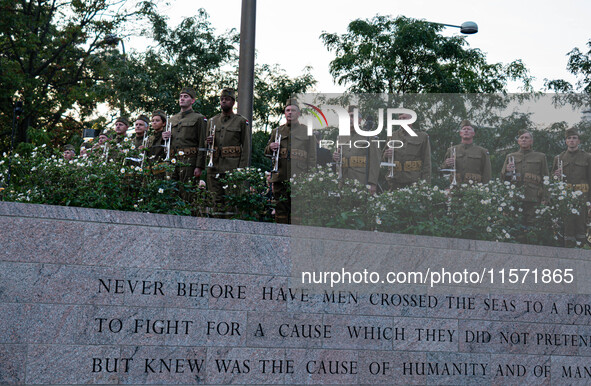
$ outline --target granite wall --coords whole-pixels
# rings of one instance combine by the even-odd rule
[[[591,256],[589,251],[465,240],[287,226],[246,222],[0,202],[0,383],[55,384],[89,383],[262,384],[372,383],[393,384],[556,384],[589,383],[591,379],[591,302],[589,277]],[[351,283],[302,283],[303,271],[326,278],[351,275]],[[419,283],[388,283],[387,273],[421,272]],[[366,281],[380,278],[375,282],[353,282],[365,273]]]

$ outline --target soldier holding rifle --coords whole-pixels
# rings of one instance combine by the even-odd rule
[[[430,183],[431,177],[431,153],[429,140],[429,136],[423,132],[417,132],[417,137],[411,136],[406,130],[401,127],[388,138],[388,142],[397,148],[385,146],[382,158],[388,171],[386,177],[387,185],[389,190],[396,190],[413,184],[421,180],[424,180]],[[412,118],[410,114],[399,114],[399,120],[408,120]],[[401,147],[397,146],[401,143]]]
[[[199,150],[205,147],[206,119],[202,114],[195,112],[191,107],[195,103],[196,93],[194,89],[189,87],[184,87],[181,91],[179,97],[179,105],[182,111],[170,118],[171,131],[163,131],[162,136],[163,140],[171,139],[171,157],[177,161],[188,165],[186,166],[176,166],[171,178],[186,183],[193,177],[199,178],[205,166],[205,153]]]
[[[350,105],[349,111],[351,135],[346,137],[340,136],[338,140],[339,149],[333,153],[333,159],[342,170],[342,178],[349,179],[354,179],[367,186],[370,194],[375,194],[377,190],[381,152],[377,145],[369,140],[374,138],[365,137],[358,133],[354,128],[355,110],[358,110],[357,106]],[[358,113],[358,127],[361,127],[362,116]],[[359,147],[354,144],[364,142]]]
[[[515,183],[516,186],[524,186],[524,192],[525,198],[523,202],[524,225],[528,226],[533,225],[535,218],[535,207],[545,199],[545,195],[543,187],[543,180],[544,176],[548,176],[548,169],[545,154],[532,151],[533,137],[532,133],[526,130],[521,130],[518,139],[518,143],[521,149],[517,152],[511,153],[506,157],[501,173],[501,179]]]
[[[580,191],[580,198],[584,203],[590,200],[589,189],[591,182],[591,154],[585,152],[579,148],[580,142],[579,132],[574,127],[566,130],[565,142],[567,146],[567,150],[555,157],[552,167],[554,178],[567,183],[567,190],[576,191]],[[586,241],[586,232],[587,212],[586,207],[577,214],[568,213],[564,221],[565,228],[564,235],[565,247],[573,247]]]
[[[450,178],[452,183],[462,184],[471,181],[478,183],[488,183],[491,178],[491,165],[488,151],[480,146],[474,145],[473,140],[475,133],[474,126],[467,120],[463,120],[460,125],[460,131],[461,143],[451,147],[447,150],[444,163],[440,166],[443,170],[453,168],[452,176]]]
[[[290,223],[291,202],[288,192],[289,177],[306,172],[316,166],[316,143],[313,137],[307,135],[307,127],[298,121],[301,114],[297,99],[288,99],[284,111],[287,123],[273,130],[265,150],[265,154],[272,157],[276,160],[274,169],[277,171],[272,172],[271,180],[274,199],[277,200],[275,218],[277,223]]]
[[[225,190],[220,180],[226,173],[239,168],[244,168],[248,166],[250,154],[250,133],[249,124],[246,118],[233,112],[236,96],[235,90],[231,88],[224,88],[220,95],[220,105],[222,112],[208,121],[208,135],[206,139],[208,149],[207,160],[207,182],[208,190],[214,194],[215,203],[218,208],[223,210]]]

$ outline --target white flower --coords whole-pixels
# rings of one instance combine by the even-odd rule
[[[175,158],[173,158],[172,160],[171,158],[171,163],[175,164],[177,162]]]
[[[486,229],[488,233],[489,231],[489,233],[493,231],[492,230],[491,227],[487,227]]]
[[[512,211],[514,211],[515,208],[512,206],[511,206],[508,208]]]
[[[164,192],[163,188],[159,188],[158,191],[158,193],[163,194],[161,193],[165,193]]]
[[[510,184],[509,181],[504,181],[504,185],[507,186],[511,185]]]
[[[518,211],[521,212],[524,210],[522,208],[518,208]]]
[[[322,182],[323,180],[322,176],[321,178],[320,176],[319,181]]]
[[[125,173],[125,168],[121,168],[120,172],[123,173]]]
[[[572,214],[579,215],[579,211],[577,209],[573,208],[571,211]]]
[[[499,212],[502,212],[503,208],[499,206],[498,209]]]
[[[223,187],[224,190],[228,188],[228,185],[226,185],[224,186]]]
[[[509,233],[506,233],[505,236],[508,240],[510,237],[511,237]]]
[[[180,150],[179,152],[178,150],[178,155],[183,156],[185,154],[184,151]]]
[[[434,191],[438,191],[439,190],[438,186],[435,186],[433,189]]]
[[[544,185],[549,185],[550,184],[549,180],[545,179],[543,182]]]
[[[376,224],[378,224],[378,225],[382,224],[382,223],[381,219],[377,216],[376,217]]]
[[[563,200],[564,198],[564,196],[560,195],[558,198],[558,200]]]
[[[136,204],[134,204],[134,208],[137,208],[139,206]]]

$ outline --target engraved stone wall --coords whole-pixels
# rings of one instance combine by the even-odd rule
[[[53,384],[91,383],[258,384],[354,384],[480,384],[588,384],[591,380],[591,302],[589,277],[591,257],[590,251],[463,240],[298,227],[271,224],[0,202],[0,383]],[[302,283],[302,271],[375,271],[384,275],[391,271],[440,269],[484,271],[485,280],[476,283],[403,285],[388,283],[333,285]],[[534,283],[532,275],[518,285],[500,284],[502,268],[505,282],[509,281],[509,269],[525,268],[542,270],[573,269],[572,283]]]

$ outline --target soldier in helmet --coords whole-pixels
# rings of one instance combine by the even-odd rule
[[[125,138],[126,136],[127,131],[130,125],[128,118],[124,117],[118,117],[115,123],[115,135],[114,139],[117,144],[121,143]]]
[[[72,160],[76,155],[75,148],[73,145],[69,144],[68,144],[63,147],[64,151],[63,152],[63,158],[67,161]]]
[[[383,153],[382,160],[395,165],[389,165],[386,179],[389,191],[405,187],[422,180],[430,184],[431,178],[431,153],[429,140],[429,136],[423,132],[417,132],[418,136],[411,136],[405,129],[401,127],[388,138],[388,142],[393,141],[399,141],[404,145],[399,148],[393,148],[386,146]],[[399,120],[409,120],[412,116],[408,114],[399,114]],[[400,142],[396,142],[391,145],[395,146]]]
[[[521,130],[518,137],[519,151],[507,155],[501,173],[501,180],[513,182],[518,186],[523,186],[525,198],[523,201],[524,226],[531,226],[535,221],[535,207],[545,200],[546,196],[543,186],[543,178],[549,174],[545,154],[538,152],[532,151],[533,141],[533,137],[532,133],[526,130]]]
[[[238,168],[248,167],[250,155],[250,130],[249,123],[246,118],[233,112],[236,96],[235,90],[231,88],[224,88],[220,95],[220,105],[222,112],[208,121],[208,135],[206,139],[209,148],[214,147],[207,156],[207,189],[214,194],[214,200],[218,209],[224,210],[224,200],[225,190],[220,180],[225,174]]]
[[[476,183],[488,183],[491,178],[491,166],[489,152],[485,149],[474,144],[473,140],[475,133],[474,127],[469,120],[463,120],[460,124],[460,131],[461,143],[451,147],[447,150],[444,163],[440,166],[447,169],[453,168],[455,162],[455,179],[458,184],[472,181]],[[455,161],[454,158],[454,150],[455,152]],[[452,181],[453,183],[453,176],[451,176]]]
[[[157,110],[153,112],[151,120],[152,128],[152,134],[148,138],[146,143],[147,155],[150,164],[154,165],[165,160],[167,151],[163,137],[162,139],[162,134],[165,128],[167,120],[167,117],[165,112],[161,110]]]
[[[180,112],[170,118],[171,128],[170,132],[166,131],[161,134],[163,139],[171,139],[171,157],[176,161],[188,164],[188,166],[177,166],[174,171],[171,177],[176,180],[183,182],[187,182],[193,177],[199,178],[205,166],[205,154],[200,149],[204,148],[207,121],[203,115],[194,111],[191,106],[195,103],[196,93],[194,89],[189,87],[185,87],[180,91],[179,100]]]
[[[142,114],[137,119],[134,124],[135,134],[133,138],[133,144],[137,150],[138,149],[143,148],[147,139],[149,126],[149,120],[147,116]]]
[[[555,157],[552,169],[554,178],[567,183],[567,189],[580,192],[580,198],[584,203],[590,200],[589,191],[589,187],[591,183],[591,154],[585,152],[579,148],[580,142],[579,132],[575,128],[566,129],[565,142],[568,149]],[[564,235],[565,247],[572,247],[585,241],[586,237],[586,228],[587,212],[586,208],[578,214],[568,214],[564,220],[565,226]]]
[[[291,176],[300,174],[308,171],[316,165],[316,143],[313,136],[307,136],[307,127],[299,123],[299,118],[301,114],[298,101],[294,99],[288,99],[284,111],[287,123],[273,130],[268,143],[265,149],[265,154],[271,156],[277,152],[279,157],[277,168],[277,172],[272,173],[271,180],[274,199],[277,200],[275,218],[278,223],[290,223],[291,201],[288,193],[288,184]]]
[[[358,110],[357,106],[350,105],[349,108],[351,135],[347,137],[338,137],[338,144],[341,148],[333,153],[333,159],[342,169],[342,177],[345,179],[355,179],[368,187],[370,194],[376,193],[378,183],[381,152],[376,143],[371,141],[373,138],[363,136],[356,132],[354,127],[355,111]],[[361,125],[362,116],[358,114],[359,128]]]

